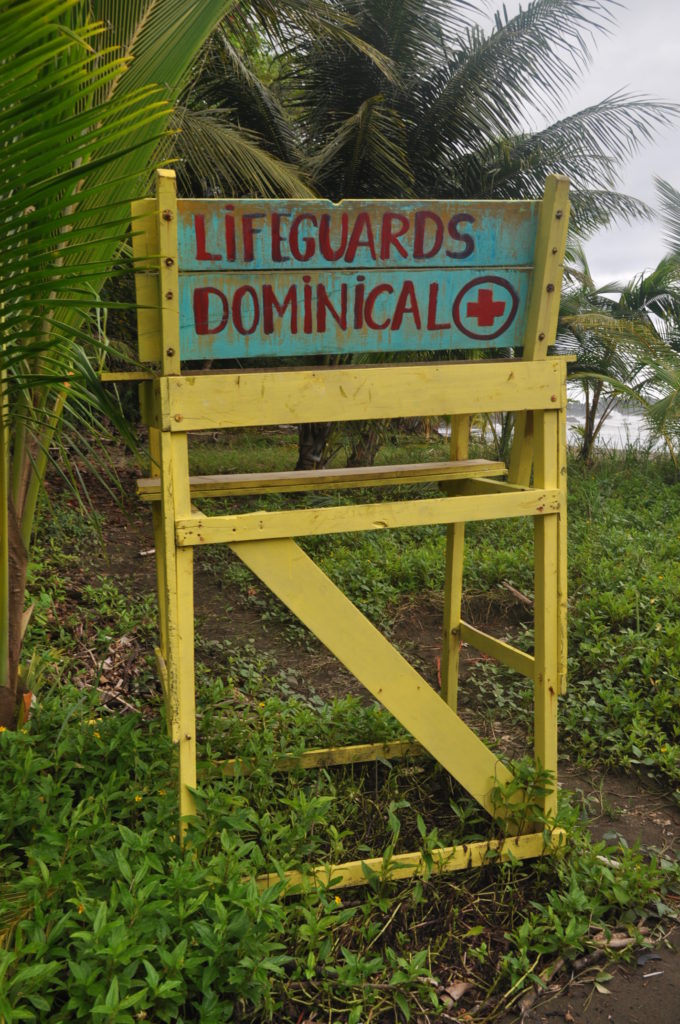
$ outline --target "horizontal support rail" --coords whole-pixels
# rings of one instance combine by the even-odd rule
[[[535,671],[535,661],[534,657],[464,622],[461,622],[460,631],[461,642],[468,644],[484,654],[495,659],[507,667],[534,681]]]
[[[331,887],[335,889],[369,884],[370,876],[376,874],[383,880],[399,881],[416,875],[439,874],[479,867],[485,864],[532,858],[550,853],[567,843],[565,829],[556,828],[546,833],[539,832],[498,840],[483,841],[432,850],[426,856],[421,852],[392,855],[386,866],[383,857],[353,861],[338,865],[324,865],[312,868],[308,872],[291,871],[280,875],[275,873],[260,875],[255,880],[258,888],[262,891],[284,881],[286,890],[303,890]]]
[[[299,754],[282,755],[274,762],[274,771],[285,772],[299,769],[328,767],[410,757],[431,757],[419,742],[411,740],[394,741],[315,749],[305,751]],[[211,767],[219,767],[225,777],[234,777],[238,772],[243,775],[250,775],[258,768],[258,762],[252,759],[242,758],[234,758],[221,763],[211,762]]]
[[[508,471],[504,463],[481,459],[427,463],[281,472],[192,476],[189,480],[191,498],[204,498],[338,489],[373,486],[390,486],[454,480],[474,475],[503,475]],[[141,500],[151,502],[161,500],[161,481],[159,476],[137,480],[137,493]]]
[[[141,404],[146,425],[169,431],[181,432],[296,423],[376,419],[435,415],[556,409],[565,405],[566,362],[559,357],[539,361],[503,360],[473,360],[455,363],[405,364],[390,366],[355,366],[309,369],[247,372],[165,377],[141,386],[152,391]]]
[[[445,525],[453,523],[552,514],[560,512],[562,496],[559,490],[532,490],[526,492],[475,496],[447,497],[273,512],[256,512],[208,517],[196,516],[176,520],[176,540],[179,547],[209,544],[284,538],[427,525]]]

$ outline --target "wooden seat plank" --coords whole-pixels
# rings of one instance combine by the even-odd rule
[[[505,463],[490,460],[475,459],[467,460],[366,467],[242,474],[203,475],[190,477],[191,498],[204,498],[324,490],[335,490],[354,487],[391,486],[462,479],[473,476],[500,476],[508,472]],[[137,492],[141,500],[149,502],[159,501],[161,496],[160,477],[138,479]]]

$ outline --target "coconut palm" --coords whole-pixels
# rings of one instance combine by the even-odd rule
[[[90,358],[97,345],[97,321],[91,311],[101,311],[101,293],[129,223],[129,201],[146,193],[154,165],[170,149],[166,129],[178,97],[206,40],[228,15],[234,46],[240,45],[255,20],[273,40],[281,22],[291,31],[324,30],[343,43],[352,42],[349,18],[322,0],[127,0],[0,0],[0,216],[5,230],[0,238],[0,313],[3,329],[0,357],[0,725],[12,724],[22,638],[30,612],[23,611],[28,555],[49,450],[68,421],[63,415],[67,404],[76,423],[87,408],[108,406]],[[299,177],[281,161],[254,152],[253,140],[234,130],[224,148],[230,166],[247,189],[258,189],[266,175],[271,188],[305,189]],[[371,59],[379,60],[364,43],[355,42]]]
[[[652,424],[654,417],[654,407],[664,391],[659,386],[660,377],[667,379],[674,366],[678,370],[678,359],[673,347],[680,310],[680,279],[677,259],[666,257],[652,271],[639,274],[626,284],[613,283],[596,287],[583,250],[577,246],[571,255],[567,286],[561,304],[558,350],[577,356],[570,368],[570,380],[579,384],[585,403],[584,425],[580,432],[579,457],[588,462],[606,419],[622,400],[636,400]],[[669,440],[657,408],[655,431]]]
[[[344,197],[499,198],[539,197],[549,172],[565,173],[572,181],[573,228],[583,236],[615,217],[631,218],[650,214],[646,205],[617,191],[618,172],[625,159],[678,111],[671,105],[619,92],[572,116],[557,117],[565,93],[584,75],[590,60],[589,44],[594,34],[609,29],[616,6],[615,0],[534,0],[512,17],[498,13],[489,32],[474,23],[480,8],[461,0],[339,0],[335,5],[353,18],[357,35],[390,58],[393,70],[391,78],[355,49],[311,39],[285,55],[285,68],[278,85],[282,101],[295,116],[309,180],[319,193],[336,201]],[[321,464],[323,431],[310,438],[310,428],[302,428],[300,468]],[[530,125],[536,114],[548,123],[536,131]]]

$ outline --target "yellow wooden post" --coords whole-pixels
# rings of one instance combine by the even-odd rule
[[[166,619],[167,680],[171,709],[171,734],[179,749],[180,835],[186,831],[186,818],[196,812],[192,791],[196,785],[196,740],[194,662],[193,556],[192,549],[177,549],[175,535],[175,523],[179,517],[191,514],[187,433],[160,431],[160,444],[162,491],[161,511],[164,561],[165,598],[163,602]],[[161,362],[163,377],[180,375],[179,284],[177,230],[177,203],[175,173],[161,169],[157,174],[157,223],[159,247],[159,272],[161,339]]]
[[[545,359],[548,347],[554,342],[559,313],[560,293],[569,217],[569,180],[561,175],[551,175],[547,180],[539,218],[535,248],[534,267],[523,349],[523,359],[530,361]],[[533,412],[520,412],[516,418],[509,470],[509,481],[527,485],[530,481],[533,453]]]
[[[567,524],[567,425],[566,404],[558,413],[558,486],[562,493],[561,510],[559,516],[558,556],[559,562],[559,635],[560,642],[559,665],[559,692],[562,696],[567,691],[568,621]]]
[[[455,712],[457,708],[459,665],[461,638],[460,630],[464,555],[465,523],[456,523],[448,526],[446,536],[445,577],[441,670],[441,696]],[[469,444],[470,416],[452,416],[451,424],[450,456],[452,460],[463,460],[468,458]]]
[[[535,553],[535,644],[534,711],[534,754],[538,766],[553,773],[555,777],[555,789],[544,799],[544,813],[550,816],[556,814],[557,730],[557,700],[560,683],[560,653],[562,649],[559,626],[559,512],[534,518]],[[535,486],[558,487],[558,411],[535,414]]]

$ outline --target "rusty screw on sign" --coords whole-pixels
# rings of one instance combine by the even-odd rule
[[[558,220],[562,218],[563,214],[563,211],[561,210],[557,210],[555,215]]]
[[[166,354],[169,358],[170,357],[174,356],[175,352],[174,348],[170,347],[166,350]]]
[[[167,257],[165,260],[165,266],[170,267],[174,265],[174,261],[172,257]]]
[[[173,215],[171,211],[167,209],[162,211],[162,219],[165,221],[170,221],[173,219]]]
[[[176,422],[181,422],[183,418],[182,414],[178,413],[176,414],[175,414],[174,418]]]
[[[554,284],[551,283],[547,285],[547,292],[550,293],[554,292],[555,288]]]
[[[171,291],[165,292],[165,296],[166,300],[172,300],[175,294]]]

